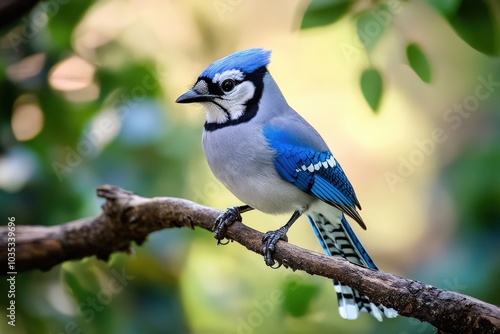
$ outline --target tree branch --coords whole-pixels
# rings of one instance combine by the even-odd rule
[[[144,198],[119,188],[106,185],[97,189],[98,196],[107,199],[102,207],[103,211],[99,217],[83,219],[56,226],[19,226],[15,228],[16,255],[15,268],[17,272],[36,269],[47,270],[62,262],[94,255],[106,261],[112,252],[129,250],[132,240],[141,245],[150,233],[161,229],[179,227],[200,227],[211,231],[216,217],[220,214],[219,210],[202,206],[186,200],[173,198]],[[339,257],[329,257],[280,241],[277,245],[274,257],[280,263],[289,268],[337,280],[368,296],[373,302],[380,303],[393,308],[401,315],[415,318],[431,323],[440,331],[450,333],[500,333],[500,308],[465,295],[433,287],[416,281],[355,265]],[[262,233],[237,222],[228,229],[227,238],[239,243],[254,252],[262,254]],[[8,258],[8,227],[0,227],[0,261],[6,265]]]

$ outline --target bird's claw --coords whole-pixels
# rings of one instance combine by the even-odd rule
[[[216,244],[226,245],[230,241],[224,242],[226,243],[221,242],[225,237],[228,227],[236,221],[242,221],[242,218],[240,212],[236,206],[229,208],[218,216],[215,222],[213,231],[214,233],[214,237],[219,242]]]
[[[279,240],[288,241],[286,234],[288,229],[281,228],[275,231],[269,231],[265,233],[262,239],[263,245],[262,249],[266,265],[274,269],[280,268],[281,264],[274,268],[276,262],[273,258],[273,254],[275,250],[276,245]]]

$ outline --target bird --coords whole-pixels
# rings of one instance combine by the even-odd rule
[[[288,241],[287,231],[302,215],[306,215],[325,253],[330,256],[340,256],[355,264],[377,270],[376,266],[348,223],[346,216],[352,219],[366,230],[366,226],[357,210],[361,207],[353,188],[342,168],[321,136],[305,119],[289,106],[283,94],[267,68],[270,62],[271,51],[260,48],[252,48],[235,52],[212,63],[202,71],[192,88],[177,98],[176,103],[199,103],[204,107],[206,116],[202,136],[202,147],[209,166],[216,178],[245,205],[229,207],[218,216],[214,225],[214,236],[219,242],[224,239],[228,227],[236,221],[242,221],[241,214],[254,209],[270,214],[292,213],[291,218],[279,229],[265,233],[262,240],[264,259],[268,266],[274,267],[273,253],[279,240]],[[337,296],[340,316],[345,319],[356,319],[361,312],[367,312],[381,322],[384,317],[391,318],[398,316],[395,310],[373,302],[366,296],[340,282],[332,280]]]

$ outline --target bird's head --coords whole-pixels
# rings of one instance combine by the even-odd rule
[[[263,78],[267,71],[266,67],[269,63],[271,51],[258,48],[253,48],[231,54],[212,63],[201,73],[192,89],[177,98],[176,103],[190,103],[194,102],[201,103],[206,111],[206,120],[205,129],[212,130],[230,125],[248,121],[257,113],[258,103],[262,95],[263,85]]]

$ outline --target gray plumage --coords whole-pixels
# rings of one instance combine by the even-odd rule
[[[357,210],[360,206],[353,189],[342,169],[331,153],[323,139],[312,126],[289,106],[276,83],[267,70],[270,52],[260,49],[249,49],[232,54],[213,63],[204,70],[191,90],[179,97],[176,102],[184,103],[199,102],[204,106],[207,113],[202,139],[203,150],[212,172],[232,193],[246,205],[229,209],[216,220],[215,238],[223,239],[225,230],[234,220],[241,219],[240,214],[253,208],[271,214],[294,213],[287,224],[278,230],[267,232],[263,240],[266,264],[273,265],[272,253],[275,245],[279,239],[286,239],[286,232],[301,214],[306,214],[321,245],[328,255],[344,257],[350,261],[373,269],[377,268],[347,222],[345,215],[349,216],[366,228]],[[356,319],[360,311],[368,312],[382,322],[382,315],[392,318],[397,315],[396,311],[374,303],[349,287],[334,281],[338,299],[340,316],[347,319]]]
[[[215,176],[241,201],[260,211],[272,214],[288,213],[301,208],[307,207],[317,199],[300,190],[292,184],[284,180],[278,175],[273,162],[274,150],[269,147],[262,131],[263,126],[270,123],[290,127],[296,131],[302,133],[319,148],[326,149],[326,145],[314,129],[298,114],[289,107],[271,75],[267,72],[264,77],[264,90],[259,107],[270,112],[259,113],[249,122],[221,128],[215,131],[203,130],[202,145],[208,163]]]

